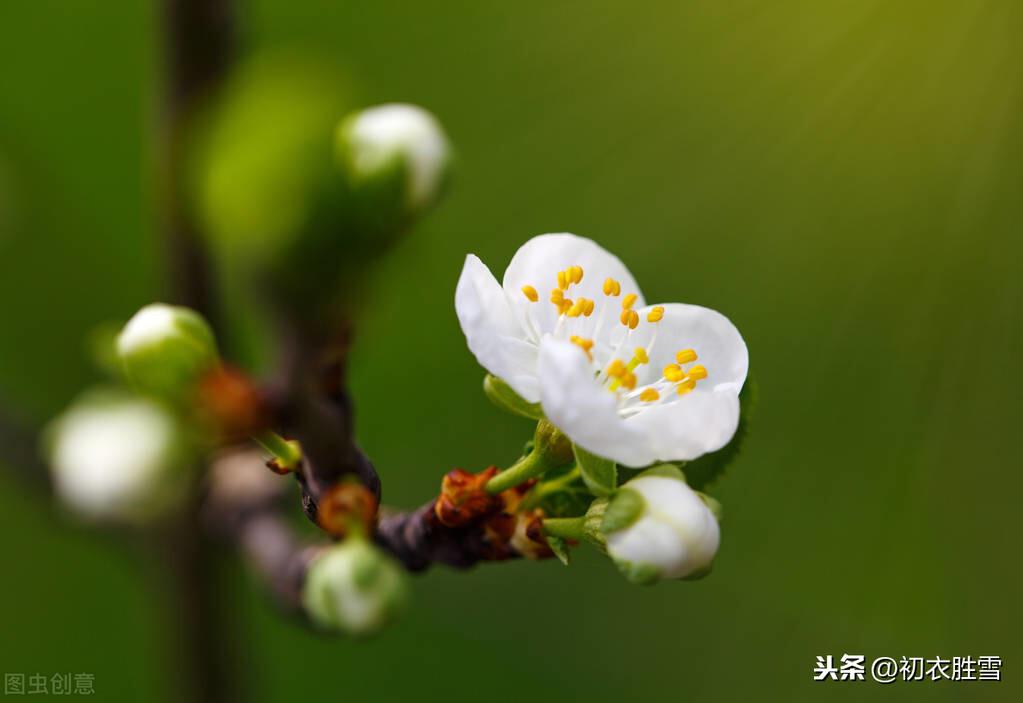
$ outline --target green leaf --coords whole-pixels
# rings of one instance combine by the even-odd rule
[[[484,379],[483,386],[484,392],[487,396],[496,406],[513,414],[532,419],[538,420],[544,416],[541,407],[538,403],[530,403],[522,398],[503,380],[488,373]]]
[[[568,549],[566,540],[562,538],[551,535],[546,535],[546,541],[555,555],[564,565],[568,566],[570,562],[570,554]]]
[[[718,451],[701,457],[693,461],[682,464],[688,484],[695,490],[700,490],[710,486],[719,479],[740,454],[742,446],[749,432],[751,418],[756,406],[758,393],[755,380],[749,376],[739,396],[740,402],[740,418],[737,430],[730,443]]]
[[[585,484],[588,490],[594,495],[600,497],[609,496],[614,492],[617,485],[617,471],[615,462],[602,458],[590,453],[578,446],[573,444],[573,450]]]
[[[600,529],[605,535],[624,529],[639,519],[646,506],[645,500],[639,492],[629,488],[624,488],[619,490],[609,502],[603,516]]]

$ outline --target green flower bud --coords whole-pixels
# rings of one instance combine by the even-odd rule
[[[196,383],[202,375],[218,365],[219,359],[213,332],[202,316],[188,308],[156,303],[142,308],[128,322],[117,337],[117,352],[127,378],[138,390],[167,398],[179,398],[193,390]]]
[[[175,506],[183,495],[188,481],[187,467],[190,457],[178,422],[165,408],[150,400],[116,391],[93,391],[81,397],[51,424],[47,434],[50,463],[57,496],[72,510],[87,518],[106,521],[143,522],[156,517]]]
[[[374,219],[382,225],[400,227],[403,223],[424,213],[438,201],[447,178],[451,159],[449,142],[440,124],[432,114],[417,106],[406,104],[387,104],[363,110],[347,117],[336,129],[336,148],[340,163],[355,196],[375,211]]]
[[[708,573],[719,545],[720,535],[717,518],[707,502],[680,478],[681,474],[675,467],[657,467],[627,482],[614,496],[604,509],[600,529],[606,540],[607,551],[624,575],[633,582],[645,584],[667,579],[690,579],[702,577]]]
[[[396,618],[404,608],[408,595],[407,577],[399,565],[375,546],[362,537],[352,536],[341,543],[329,548],[316,558],[309,568],[303,593],[303,604],[310,618],[321,627],[341,631],[354,636],[373,635]]]
[[[195,136],[191,154],[191,186],[203,232],[231,271],[240,265],[247,272],[272,280],[315,263],[322,241],[335,244],[341,233],[335,214],[327,212],[338,198],[336,181],[340,180],[333,162],[332,141],[334,127],[349,108],[346,82],[328,62],[291,52],[271,52],[245,61],[235,70]]]

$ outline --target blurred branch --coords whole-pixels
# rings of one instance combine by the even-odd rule
[[[164,19],[167,35],[165,48],[166,78],[164,101],[164,129],[161,160],[163,171],[163,217],[170,281],[170,291],[173,301],[200,311],[216,328],[218,319],[211,265],[195,224],[188,211],[185,194],[186,134],[197,108],[213,93],[226,76],[234,55],[235,39],[232,0],[163,0]]]
[[[232,0],[163,0],[163,20],[166,33],[165,47],[164,119],[159,163],[162,169],[162,225],[165,241],[171,300],[199,311],[216,328],[220,320],[209,259],[186,204],[186,134],[198,106],[223,81],[233,57],[235,41]],[[173,679],[184,701],[212,702],[239,698],[238,679],[228,662],[233,647],[224,641],[232,634],[223,609],[216,600],[216,553],[201,532],[198,497],[161,536],[158,545],[165,559],[172,601],[170,609],[182,676]]]
[[[48,471],[40,456],[38,433],[12,414],[6,403],[0,402],[0,463],[19,478],[29,483],[44,487],[48,481]]]

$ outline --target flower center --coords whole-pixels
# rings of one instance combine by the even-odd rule
[[[636,371],[640,366],[650,363],[650,355],[657,341],[657,324],[664,318],[664,306],[655,306],[646,313],[645,322],[653,327],[647,346],[634,347],[631,359],[626,362],[620,355],[643,320],[634,308],[638,296],[635,292],[623,295],[620,282],[612,278],[605,278],[601,289],[604,297],[599,306],[596,301],[582,296],[568,297],[571,288],[583,280],[584,272],[581,266],[572,266],[557,272],[555,286],[551,289],[549,300],[556,308],[558,315],[553,337],[565,339],[580,347],[594,366],[594,379],[617,397],[619,414],[630,415],[650,405],[689,394],[708,374],[706,367],[695,363],[698,359],[696,351],[688,348],[679,350],[675,355],[675,362],[664,366],[660,379],[639,388]],[[621,296],[618,321],[625,329],[624,339],[613,345],[611,329],[602,335],[606,306]],[[539,293],[533,285],[524,285],[520,290],[530,303],[539,303]],[[538,327],[527,308],[527,324],[539,341]],[[597,311],[595,325],[587,321]]]

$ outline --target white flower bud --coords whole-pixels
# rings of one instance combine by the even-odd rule
[[[49,431],[51,468],[57,494],[66,505],[81,515],[91,519],[139,522],[154,516],[175,503],[185,484],[184,463],[188,456],[181,446],[179,425],[169,412],[153,401],[120,393],[94,391],[79,399],[54,422]]]
[[[402,179],[402,190],[406,208],[413,213],[424,211],[438,199],[446,174],[450,159],[449,142],[439,123],[431,113],[415,105],[395,103],[368,108],[345,119],[338,128],[338,148],[350,177],[355,185],[398,177]]]
[[[365,539],[353,536],[327,550],[317,557],[309,567],[303,594],[303,604],[311,619],[324,628],[339,630],[357,636],[373,634],[389,623],[403,610],[407,597],[406,575],[398,564]]]
[[[190,390],[199,377],[218,363],[216,344],[211,328],[202,316],[188,308],[155,303],[140,309],[127,323],[117,338],[117,351],[129,381],[141,390],[169,397],[177,397]]]
[[[659,580],[698,577],[708,571],[718,548],[720,536],[717,519],[704,500],[681,479],[654,471],[631,480],[620,489],[606,509],[601,530],[605,534],[608,553],[627,577],[636,583],[651,583]]]

